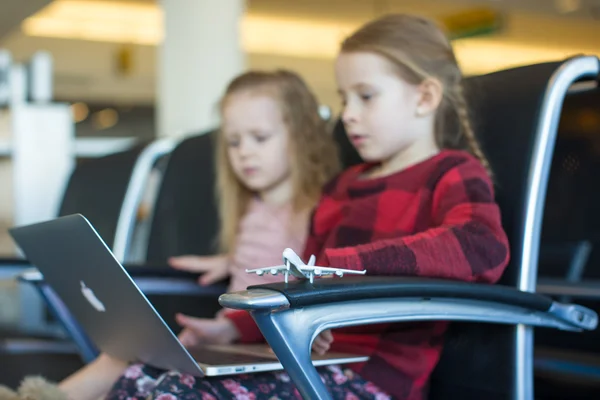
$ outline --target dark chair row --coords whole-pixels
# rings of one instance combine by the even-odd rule
[[[551,163],[555,137],[564,96],[573,81],[597,77],[597,60],[592,57],[580,57],[561,63],[551,63],[505,71],[468,80],[468,93],[477,128],[496,175],[498,201],[502,207],[505,228],[511,237],[513,261],[501,283],[529,292],[535,291],[542,215],[546,228],[552,206],[553,178],[556,162]],[[210,289],[209,293],[195,286],[195,277],[178,275],[164,266],[168,256],[183,254],[212,254],[215,235],[218,225],[213,193],[214,179],[212,132],[175,143],[169,155],[151,219],[151,226],[146,255],[147,266],[127,266],[130,272],[167,319],[177,311],[197,311],[210,297],[213,302],[207,311],[212,313],[217,306],[215,296],[223,290],[223,286]],[[532,332],[523,325],[505,328],[478,324],[457,324],[451,332],[449,344],[434,380],[433,392],[449,393],[466,383],[479,382],[488,389],[504,387],[506,392],[526,394],[530,392],[532,358],[531,353]],[[67,313],[58,316],[78,345],[86,361],[94,356],[95,350]],[[359,161],[339,124],[335,134],[340,146],[344,163],[348,165]],[[37,284],[53,310],[61,310],[59,299],[53,298],[51,289],[44,285],[40,275],[30,274],[22,277]],[[176,283],[178,292],[206,296],[201,302],[179,297],[177,302],[162,295],[166,292],[173,294]],[[541,286],[556,296],[568,295],[566,278],[551,286]],[[112,231],[116,237],[117,229],[101,228],[103,238],[109,242]],[[470,377],[452,367],[458,362],[474,374]],[[480,350],[477,356],[462,351],[471,344]],[[544,202],[547,183],[549,196],[545,214]],[[500,371],[494,378],[489,376],[490,368]],[[520,322],[513,315],[509,322]],[[505,372],[515,366],[515,373]],[[560,136],[556,146],[561,145]],[[90,221],[96,226],[93,216]]]

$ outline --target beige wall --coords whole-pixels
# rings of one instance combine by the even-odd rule
[[[12,225],[13,205],[13,193],[11,189],[12,185],[12,171],[10,159],[6,158],[0,157],[0,184],[2,189],[0,191],[0,255],[10,255],[14,254],[14,246],[12,241],[6,230]],[[9,130],[8,110],[0,110],[0,143],[9,137]]]
[[[55,92],[57,97],[84,100],[109,101],[145,103],[153,104],[156,93],[156,48],[152,46],[132,46],[132,70],[129,76],[121,76],[116,69],[117,55],[122,46],[118,44],[59,39],[37,38],[27,37],[17,31],[0,43],[0,47],[9,49],[17,60],[25,60],[37,50],[47,50],[53,54],[55,62]],[[491,48],[493,53],[481,56],[489,58],[498,52],[494,46],[500,44],[506,46],[521,46],[517,56],[526,59],[538,52],[551,58],[560,58],[577,52],[600,54],[600,25],[596,22],[553,18],[528,14],[511,14],[507,21],[506,30],[494,37],[474,39],[456,43],[457,49],[468,44],[476,54],[482,49]],[[323,103],[336,107],[338,103],[334,82],[331,57],[319,58],[303,58],[266,54],[249,54],[247,61],[248,67],[265,68],[286,67],[300,72],[314,89]],[[464,66],[467,71],[480,73],[493,66],[483,61],[480,69],[473,65]]]

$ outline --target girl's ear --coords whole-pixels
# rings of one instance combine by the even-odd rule
[[[439,80],[434,78],[428,78],[419,85],[418,89],[420,94],[416,112],[419,117],[431,115],[431,114],[435,113],[441,102],[443,97],[443,86]]]

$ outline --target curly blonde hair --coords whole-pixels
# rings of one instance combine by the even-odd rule
[[[221,102],[221,114],[228,101],[235,93],[246,92],[272,96],[279,104],[290,135],[290,153],[291,177],[293,184],[293,208],[296,213],[306,213],[316,205],[321,193],[322,186],[339,171],[339,158],[337,148],[324,120],[319,116],[319,105],[315,97],[301,77],[291,71],[277,70],[272,72],[262,71],[249,71],[235,78],[228,86]],[[240,221],[246,211],[253,193],[240,182],[234,172],[228,158],[226,136],[219,132],[217,141],[217,192],[220,214],[220,225],[219,244],[222,252],[231,252],[234,247]]]

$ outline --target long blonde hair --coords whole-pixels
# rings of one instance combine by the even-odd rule
[[[327,129],[326,122],[320,117],[318,102],[303,80],[295,73],[284,70],[270,71],[249,71],[235,78],[228,86],[221,102],[221,113],[232,95],[242,92],[265,94],[273,97],[279,104],[290,135],[290,152],[291,178],[293,183],[292,206],[295,214],[307,213],[317,202],[320,196],[322,187],[339,169],[339,159],[337,147]],[[217,192],[220,216],[219,246],[223,253],[231,252],[234,247],[240,221],[247,210],[249,202],[254,194],[239,181],[234,172],[228,157],[227,142],[224,135],[219,130],[217,142]]]
[[[441,148],[460,148],[465,141],[467,149],[490,171],[489,164],[478,143],[469,116],[467,104],[463,93],[462,74],[451,45],[441,28],[428,18],[404,14],[385,15],[368,23],[343,41],[340,52],[371,52],[383,56],[397,68],[401,77],[409,83],[417,85],[431,78],[439,80],[443,87],[443,98],[436,114],[435,137],[437,145]],[[448,128],[448,119],[457,119],[459,123],[457,129]]]

